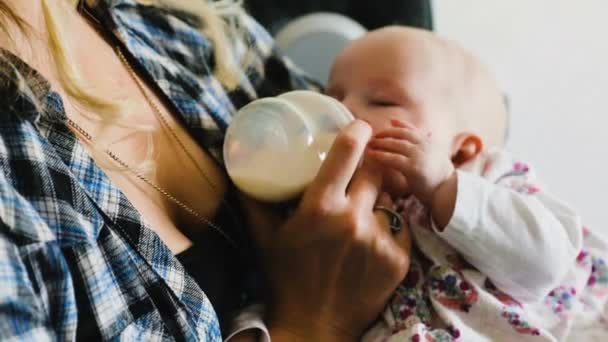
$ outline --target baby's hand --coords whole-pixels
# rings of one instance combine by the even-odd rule
[[[454,174],[455,170],[448,154],[437,144],[433,140],[430,134],[423,133],[420,129],[398,120],[391,120],[392,128],[380,132],[369,142],[368,154],[383,165],[395,169],[404,175],[408,186],[407,190],[425,204],[430,206],[433,195],[440,185],[450,178]]]

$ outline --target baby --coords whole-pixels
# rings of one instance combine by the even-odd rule
[[[389,27],[372,32],[348,46],[337,59],[331,73],[327,93],[344,103],[355,116],[370,123],[375,134],[368,147],[367,156],[382,165],[385,187],[398,202],[398,209],[409,223],[415,247],[408,276],[399,287],[381,319],[364,335],[364,340],[429,341],[552,341],[570,339],[589,341],[608,336],[608,268],[605,262],[608,245],[592,232],[582,227],[578,217],[572,209],[539,187],[529,166],[513,159],[502,149],[507,123],[503,98],[493,78],[475,58],[455,44],[426,31],[401,27]]]

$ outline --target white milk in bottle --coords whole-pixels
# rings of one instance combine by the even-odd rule
[[[259,200],[270,202],[279,202],[288,200],[298,196],[315,177],[338,132],[353,119],[349,111],[338,101],[330,97],[310,91],[292,91],[273,98],[265,98],[254,101],[241,109],[234,117],[226,133],[223,152],[228,174],[239,189],[250,196]]]

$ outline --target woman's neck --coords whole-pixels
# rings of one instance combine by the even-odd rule
[[[72,1],[62,0],[3,0],[26,25],[22,31],[18,25],[10,21],[5,21],[8,25],[7,30],[9,34],[0,36],[0,46],[11,51],[16,54],[27,62],[36,65],[41,65],[48,64],[48,45],[48,32],[44,12],[43,1],[48,1],[53,5],[58,6],[62,14],[61,23],[64,28],[65,32],[74,32],[70,28],[75,22],[74,18],[77,13],[70,3]],[[63,39],[71,39],[70,34]]]
[[[17,16],[28,26],[25,28],[26,32],[22,32],[17,24],[9,20],[4,20],[8,35],[2,35],[0,38],[0,46],[12,50],[17,50],[17,53],[24,48],[26,44],[33,39],[38,39],[46,36],[46,31],[44,17],[42,9],[42,0],[2,0],[13,12]],[[5,17],[10,19],[10,16]]]

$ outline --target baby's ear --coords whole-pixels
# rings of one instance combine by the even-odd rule
[[[483,140],[478,135],[471,133],[461,133],[455,137],[453,142],[452,149],[451,159],[455,167],[457,168],[479,155],[482,151],[484,147]]]

